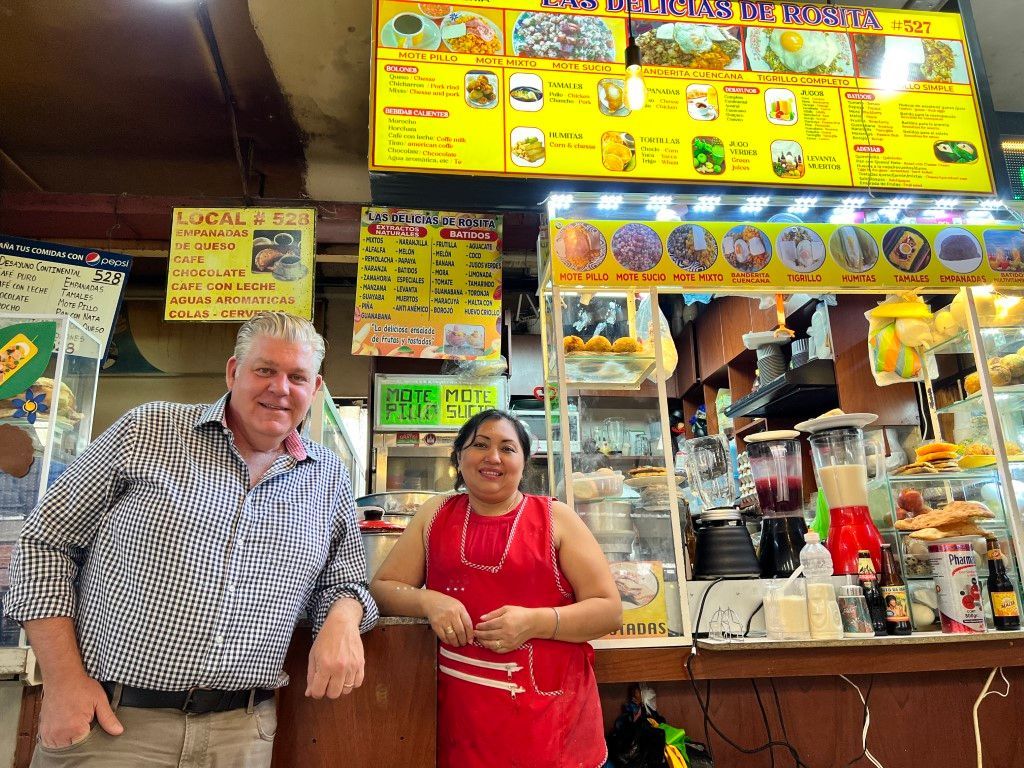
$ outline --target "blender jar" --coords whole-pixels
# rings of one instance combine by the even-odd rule
[[[882,539],[871,517],[868,504],[866,444],[862,430],[853,426],[814,432],[808,439],[811,445],[817,482],[824,495],[830,511],[830,524],[827,546],[832,555],[835,575],[857,574],[857,554],[859,549],[869,550],[878,573],[880,569]],[[870,451],[875,452],[878,445],[871,443]]]
[[[797,431],[786,430],[752,435],[747,440],[747,449],[759,505],[763,515],[759,554],[762,578],[787,577],[799,566],[799,552],[803,545],[807,526],[802,514],[803,495],[801,454]]]

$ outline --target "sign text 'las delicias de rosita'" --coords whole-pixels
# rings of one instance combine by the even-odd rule
[[[501,295],[501,216],[385,208],[363,208],[362,215],[352,353],[366,355],[466,359],[496,357],[500,351]]]
[[[994,188],[971,57],[962,20],[958,14],[806,3],[715,0],[641,0],[631,3],[633,34],[640,51],[647,91],[644,108],[632,111],[625,99],[626,0],[462,0],[452,4],[394,0],[375,0],[370,165],[373,171],[503,176],[528,182],[536,177],[692,184],[799,186],[991,193]]]
[[[176,208],[173,212],[167,294],[164,319],[182,321],[243,321],[261,311],[283,311],[312,320],[313,266],[315,247],[315,209],[233,208]]]

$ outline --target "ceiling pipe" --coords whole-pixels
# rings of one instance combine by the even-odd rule
[[[242,196],[246,206],[252,205],[252,199],[249,194],[248,187],[248,172],[239,135],[237,121],[237,103],[228,80],[208,9],[206,0],[200,0],[197,5],[197,17],[209,51],[214,63],[222,94],[226,103],[234,150],[241,180]]]

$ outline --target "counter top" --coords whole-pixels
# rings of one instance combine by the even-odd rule
[[[696,679],[739,679],[785,677],[832,676],[842,674],[885,674],[1024,666],[1024,630],[960,636],[925,633],[907,638],[869,638],[853,640],[780,642],[759,639],[726,643],[698,639],[692,665]],[[664,648],[602,649],[596,651],[595,670],[599,683],[646,681],[675,681],[688,679],[686,664],[693,651],[689,646]]]

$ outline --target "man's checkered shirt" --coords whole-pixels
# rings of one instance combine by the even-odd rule
[[[335,599],[347,595],[363,604],[362,633],[374,626],[378,613],[365,582],[365,557],[356,521],[354,500],[346,468],[329,449],[291,434],[285,445],[291,449],[276,459],[263,478],[250,490],[248,469],[223,421],[228,394],[212,405],[152,403],[131,410],[107,430],[64,472],[26,521],[11,567],[11,587],[3,602],[6,612],[18,622],[53,616],[74,616],[86,672],[93,678],[147,688],[182,691],[193,686],[224,689],[281,686],[286,680],[281,667],[297,620],[306,608],[318,631]]]

